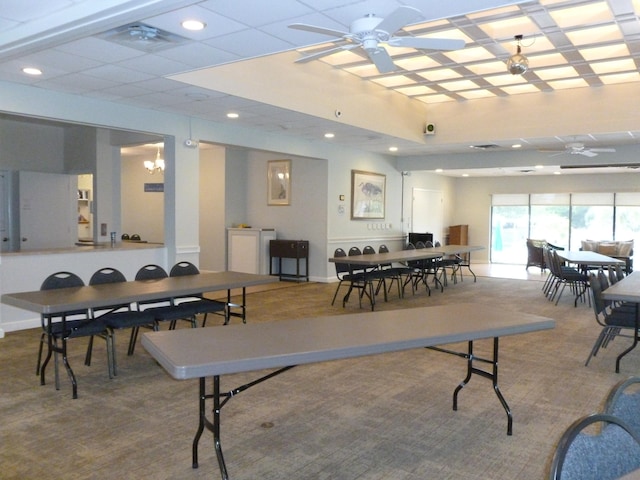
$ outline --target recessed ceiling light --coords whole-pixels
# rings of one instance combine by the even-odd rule
[[[542,169],[545,167],[542,165],[535,165],[535,169]]]
[[[469,174],[465,173],[461,175],[463,176],[461,177],[469,177]]]
[[[443,169],[441,168],[439,168],[434,171],[437,173],[442,173],[443,171]]]
[[[206,26],[207,25],[203,22],[198,20],[189,19],[182,22],[181,24],[184,29],[192,31],[198,31],[203,30]]]
[[[512,148],[517,149],[517,148],[521,148],[523,146],[520,144],[514,144],[513,143]]]
[[[22,69],[23,73],[30,75],[41,75],[42,73],[43,72],[39,69],[34,67],[26,67]]]
[[[562,173],[559,171],[554,171],[553,174],[555,175],[559,175]]]
[[[332,133],[329,132],[324,134],[324,137],[330,139],[330,138],[334,138],[336,134]]]
[[[235,119],[239,118],[239,114],[234,112],[228,112],[226,116],[231,119]]]
[[[398,147],[392,146],[393,147],[389,147],[389,151],[393,152],[397,152],[398,151]]]

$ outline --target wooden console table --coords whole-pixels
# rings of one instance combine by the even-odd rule
[[[278,273],[280,280],[287,279],[294,279],[298,281],[304,280],[309,281],[309,242],[305,240],[270,240],[270,257],[269,274],[273,276],[273,259],[278,257]],[[282,273],[282,258],[291,258],[296,259],[296,274]],[[300,271],[300,260],[305,259],[305,268],[303,275]]]

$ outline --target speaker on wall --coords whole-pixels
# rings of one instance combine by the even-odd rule
[[[427,123],[425,124],[424,133],[426,135],[435,135],[435,124],[431,123]]]

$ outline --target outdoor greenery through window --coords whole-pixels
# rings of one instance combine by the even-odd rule
[[[571,250],[580,250],[582,240],[634,240],[634,245],[640,245],[640,193],[599,193],[595,194],[526,194],[492,195],[491,227],[491,244],[490,261],[494,263],[526,264],[527,260],[526,238],[545,240],[551,244]]]

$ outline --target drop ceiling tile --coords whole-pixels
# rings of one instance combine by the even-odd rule
[[[614,21],[613,15],[606,2],[591,2],[590,4],[558,9],[550,11],[550,14],[560,28],[567,28],[579,26],[595,25]]]
[[[600,27],[587,28],[571,31],[567,31],[566,35],[575,46],[581,46],[609,42],[619,42],[623,39],[622,34],[617,25],[613,24]]]
[[[240,23],[199,5],[192,5],[163,14],[141,20],[145,23],[150,25],[193,40],[200,41],[221,36],[237,31],[246,29],[246,24]],[[198,31],[191,31],[183,28],[181,23],[189,19],[200,20],[206,24],[205,29]]]
[[[242,30],[244,31],[235,32],[225,36],[204,41],[204,43],[220,49],[245,58],[259,56],[290,49],[290,44],[259,31],[253,30]]]
[[[618,73],[634,71],[638,69],[633,59],[629,58],[627,59],[613,60],[609,61],[597,62],[592,62],[590,65],[594,72],[598,74]]]

